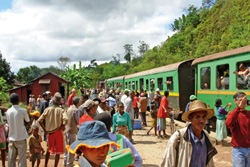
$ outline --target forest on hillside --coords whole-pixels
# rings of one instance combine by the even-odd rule
[[[81,62],[70,67],[66,64],[71,61],[65,57],[61,57],[63,61],[58,61],[58,63],[61,68],[51,66],[46,69],[41,69],[35,66],[32,66],[20,69],[16,76],[22,83],[28,83],[38,76],[47,72],[47,71],[51,71],[60,75],[71,82],[70,86],[80,88],[81,84],[84,88],[91,87],[96,87],[96,82],[110,78],[133,73],[186,60],[200,57],[245,46],[250,44],[250,5],[249,0],[202,0],[202,7],[199,8],[192,5],[186,7],[181,17],[175,19],[173,23],[168,27],[175,33],[170,37],[166,37],[166,40],[157,46],[150,48],[146,41],[139,41],[139,46],[137,46],[139,54],[134,53],[132,44],[125,44],[123,47],[125,51],[123,56],[118,54],[108,63],[97,65],[96,60],[92,60],[89,65],[85,67],[81,65]],[[124,57],[127,62],[122,64],[120,61],[120,57]],[[1,78],[0,87],[1,90],[1,83],[5,83]]]

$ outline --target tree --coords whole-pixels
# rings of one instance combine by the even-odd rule
[[[42,68],[41,71],[41,75],[45,74],[49,72],[52,72],[58,75],[60,75],[63,71],[57,67],[52,65],[51,65],[47,68]]]
[[[131,62],[131,60],[133,53],[133,45],[131,44],[127,44],[123,46],[125,50],[125,54],[124,58],[127,62]]]
[[[120,64],[120,54],[116,54],[116,56],[112,56],[113,60],[111,60],[111,64],[112,62],[115,67],[117,65]]]
[[[70,87],[74,87],[75,88],[80,89],[81,86],[83,86],[83,88],[89,88],[90,84],[89,84],[91,80],[91,73],[87,72],[83,66],[82,68],[81,61],[79,61],[79,67],[77,70],[76,65],[75,63],[72,68],[69,68],[69,66],[67,66],[65,72],[62,73],[61,76],[62,77],[70,82]]]
[[[139,41],[140,45],[138,47],[140,56],[144,55],[145,52],[149,49],[149,45],[143,41]]]
[[[96,59],[92,59],[90,62],[90,65],[89,63],[88,68],[94,68],[98,66],[97,61],[96,63]]]
[[[57,62],[59,65],[62,71],[64,71],[68,63],[70,63],[71,59],[70,61],[70,58],[61,56],[58,60]]]
[[[31,84],[33,79],[34,79],[40,76],[42,71],[41,70],[41,69],[34,65],[33,66],[22,68],[20,68],[17,74],[17,79],[21,82],[25,84]]]
[[[215,3],[218,1],[216,0],[202,0],[202,7],[210,9],[208,8],[210,8],[215,5]]]
[[[3,58],[1,51],[0,54],[0,75],[6,82],[8,86],[9,89],[14,81],[14,79],[15,77],[13,72],[11,72],[11,68],[9,63],[7,62],[5,58]]]

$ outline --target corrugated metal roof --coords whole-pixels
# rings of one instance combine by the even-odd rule
[[[137,77],[142,76],[154,74],[164,72],[176,70],[178,69],[179,65],[187,61],[184,61],[180,62],[173,64],[168,65],[156,68],[144,71],[132,74],[126,75],[125,78],[126,79]]]
[[[108,79],[107,78],[107,82],[115,81],[119,80],[123,80],[124,76],[118,76],[120,77],[116,77]]]
[[[198,64],[202,62],[208,61],[221,58],[230,56],[243,53],[250,52],[250,45],[243,47],[227,51],[221,52],[214,54],[210,55],[195,59],[192,64],[193,65]]]

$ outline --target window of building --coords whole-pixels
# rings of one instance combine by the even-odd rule
[[[173,91],[173,77],[168,77],[166,78],[167,90],[169,91]]]
[[[210,89],[211,74],[211,70],[210,67],[204,67],[206,68],[201,68],[201,74],[200,79],[201,77],[201,83],[200,88],[206,90],[206,89]]]
[[[158,83],[157,81],[158,85],[158,88],[161,90],[163,90],[163,78],[159,78],[157,79]]]
[[[229,88],[229,65],[227,64],[223,65],[221,65],[217,66],[217,71],[216,84],[216,88],[222,90],[230,89]]]
[[[250,89],[250,61],[245,61],[247,62],[241,62],[237,63],[237,71],[232,72],[237,75],[237,88],[240,89]]]

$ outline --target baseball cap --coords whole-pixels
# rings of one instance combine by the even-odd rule
[[[120,148],[120,146],[109,138],[108,132],[104,123],[100,121],[86,121],[88,122],[83,122],[80,126],[77,137],[77,140],[70,145],[71,146],[67,145],[67,148],[70,153],[75,154],[80,147],[82,146],[90,148],[98,148],[107,145],[114,145],[119,148]]]
[[[194,95],[191,95],[189,99],[192,100],[194,100],[198,98]]]
[[[39,118],[40,116],[40,112],[39,111],[35,111],[29,114],[32,116],[35,116]]]
[[[94,101],[89,99],[88,100],[84,102],[83,107],[86,108],[90,108],[94,106],[94,105],[98,105],[100,103],[98,101]]]

